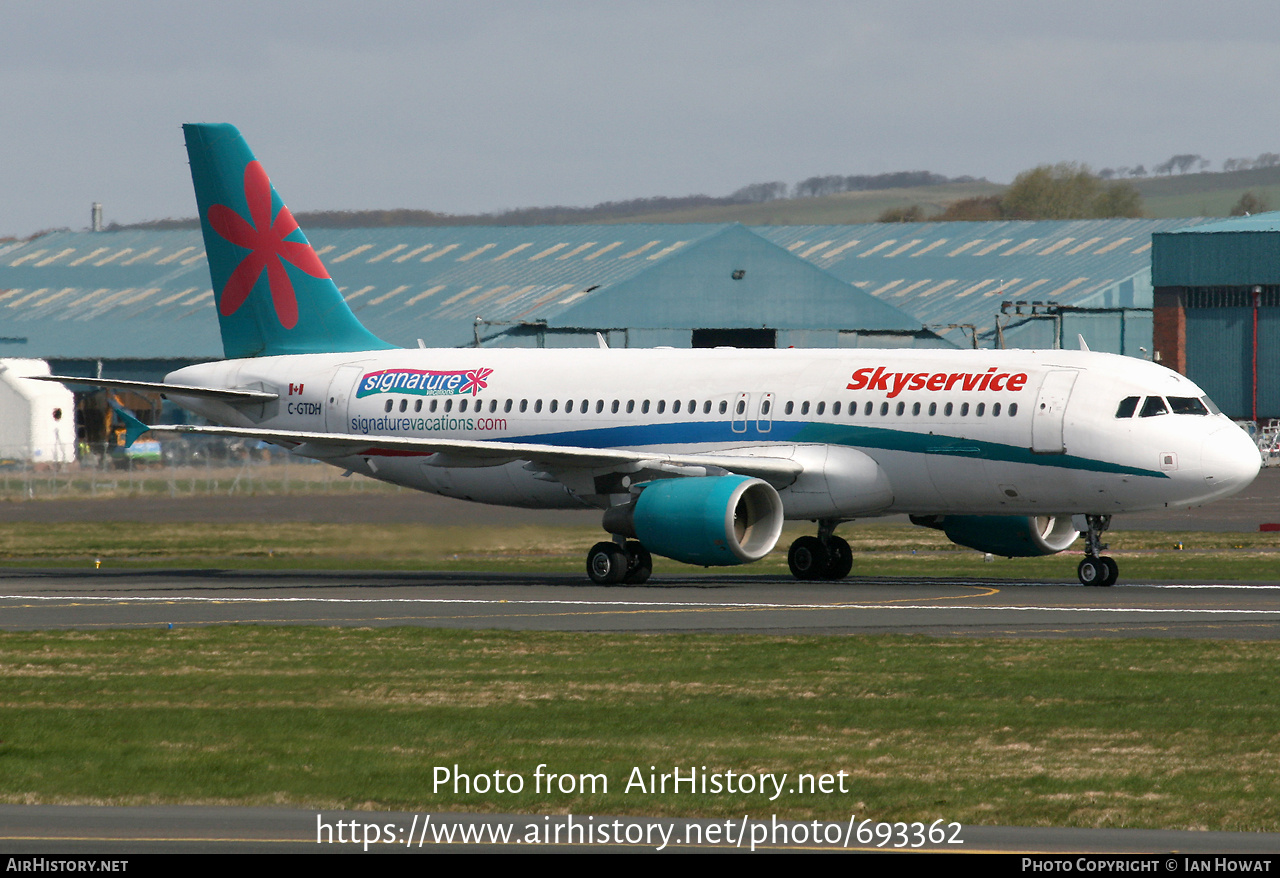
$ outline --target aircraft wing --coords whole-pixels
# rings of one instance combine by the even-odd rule
[[[216,426],[154,426],[152,431],[202,435],[235,436],[291,446],[294,453],[323,460],[355,455],[386,456],[417,455],[436,455],[427,464],[451,467],[484,467],[524,460],[548,472],[564,470],[609,470],[624,472],[651,470],[690,475],[716,474],[722,471],[757,477],[779,487],[791,484],[804,468],[800,463],[787,458],[724,454],[691,454],[476,440],[416,438]]]
[[[88,386],[103,389],[125,390],[218,399],[228,402],[267,402],[278,399],[278,394],[260,391],[202,387],[177,385],[160,382],[149,382],[115,379],[105,379],[50,375],[48,376],[24,376],[30,379]]]

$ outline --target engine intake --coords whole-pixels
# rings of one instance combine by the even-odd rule
[[[610,508],[604,515],[603,526],[609,532],[639,539],[650,552],[682,562],[704,566],[729,566],[757,561],[773,549],[781,533],[783,522],[783,506],[776,490],[765,481],[745,476],[723,476],[661,479],[646,485],[634,503]]]

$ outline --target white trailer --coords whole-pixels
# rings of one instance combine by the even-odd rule
[[[49,364],[40,359],[0,358],[0,461],[17,461],[44,464],[68,463],[76,460],[75,397],[67,388],[57,383],[24,380],[27,376],[51,374]]]

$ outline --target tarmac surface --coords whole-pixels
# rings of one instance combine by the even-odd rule
[[[837,583],[798,583],[786,577],[760,576],[656,577],[644,586],[600,587],[577,575],[531,576],[486,574],[289,571],[77,570],[0,570],[0,630],[81,629],[234,624],[295,624],[374,627],[410,625],[437,627],[559,631],[756,633],[776,635],[897,633],[1010,637],[1165,637],[1261,640],[1280,639],[1280,583],[1173,583],[1124,585],[1106,589],[1027,582],[851,578]]]

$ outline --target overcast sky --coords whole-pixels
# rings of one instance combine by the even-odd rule
[[[1086,2],[822,2],[706,2],[529,0],[525,2],[342,2],[280,3],[0,2],[0,236],[87,225],[91,201],[102,201],[108,222],[195,215],[180,127],[187,120],[238,124],[293,210],[409,207],[456,213],[694,193],[725,195],[750,182],[913,169],[1005,181],[1035,164],[1071,160],[1099,167],[1159,163],[1176,153],[1199,153],[1213,161],[1280,151],[1280,14],[1273,2]]]

